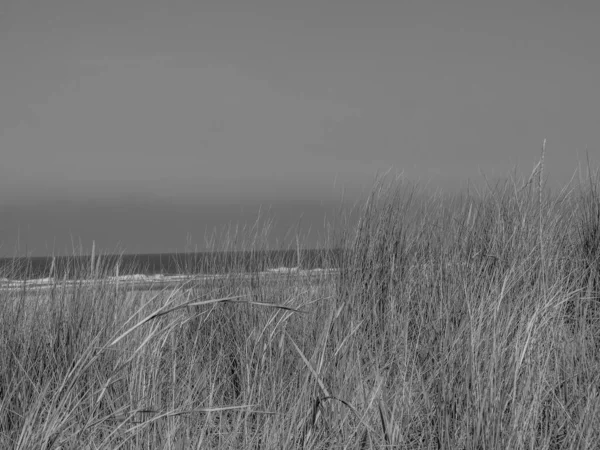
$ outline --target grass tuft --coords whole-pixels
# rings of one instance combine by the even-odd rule
[[[600,441],[600,270],[600,205],[598,172],[554,194],[543,185],[543,158],[528,180],[516,177],[456,194],[431,191],[388,174],[379,178],[366,202],[351,211],[342,211],[327,244],[341,248],[337,273],[304,277],[295,271],[266,280],[257,273],[266,266],[257,256],[266,248],[271,221],[248,229],[230,228],[215,251],[242,247],[250,251],[250,260],[235,260],[226,277],[204,280],[196,277],[165,289],[138,291],[132,283],[110,284],[107,278],[115,273],[115,262],[95,254],[87,264],[70,264],[68,276],[53,264],[54,284],[51,289],[0,290],[0,449],[279,448],[332,449],[403,448],[494,449],[498,448],[595,449]],[[298,266],[304,256],[299,237],[295,241]],[[192,275],[198,271],[191,261],[180,270]],[[211,266],[202,270],[215,272],[219,257],[216,251]],[[16,274],[23,261],[15,260],[12,270]],[[82,283],[65,283],[75,274]],[[246,269],[252,273],[250,278],[238,274]],[[119,266],[120,275],[129,269]]]

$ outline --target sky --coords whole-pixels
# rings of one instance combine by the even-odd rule
[[[588,151],[593,161],[600,142],[600,3],[593,1],[519,1],[275,0],[168,0],[4,0],[0,6],[0,256],[25,251],[34,256],[69,251],[74,242],[133,253],[182,251],[189,241],[202,248],[206,231],[221,230],[230,222],[255,220],[259,205],[270,206],[279,220],[276,232],[281,237],[300,217],[313,247],[323,232],[323,220],[340,204],[341,192],[349,200],[370,187],[376,173],[390,169],[416,181],[454,187],[481,175],[503,176],[516,165],[523,174],[531,173],[546,138],[546,169],[550,182],[565,183]]]

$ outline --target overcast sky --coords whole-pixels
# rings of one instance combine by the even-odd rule
[[[539,155],[543,139],[547,139],[547,170],[552,181],[568,181],[587,148],[594,159],[600,142],[600,3],[595,1],[331,0],[266,1],[190,0],[4,0],[0,6],[0,255],[13,255],[17,239],[32,255],[70,249],[72,237],[110,249],[118,244],[130,252],[182,251],[189,234],[201,246],[205,230],[238,218],[241,206],[273,203],[292,224],[303,211],[316,225],[338,200],[342,184],[352,193],[371,182],[376,171],[391,167],[415,179],[433,179],[443,183],[477,177],[479,172],[501,176],[517,163],[523,173],[530,172]]]

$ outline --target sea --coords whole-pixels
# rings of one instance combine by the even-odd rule
[[[0,278],[15,280],[27,280],[53,277],[60,279],[82,279],[92,274],[112,276],[117,275],[162,275],[166,276],[181,275],[190,275],[263,272],[268,270],[286,267],[306,270],[321,269],[339,269],[344,252],[342,249],[303,249],[299,252],[295,249],[287,250],[261,250],[149,254],[104,254],[90,255],[0,258]]]

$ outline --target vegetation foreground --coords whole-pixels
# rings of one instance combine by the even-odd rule
[[[431,193],[398,180],[379,179],[368,201],[361,208],[355,229],[338,224],[337,244],[345,249],[339,273],[325,277],[280,276],[273,282],[231,276],[210,282],[183,284],[173,289],[145,292],[106,283],[109,266],[80,273],[95,282],[62,288],[60,282],[44,291],[0,291],[0,448],[27,449],[293,449],[439,448],[444,449],[593,449],[600,443],[600,201],[597,174],[554,195],[543,186],[540,169],[527,180],[511,179],[504,183],[450,197]],[[265,246],[268,225],[251,235],[253,247]]]

